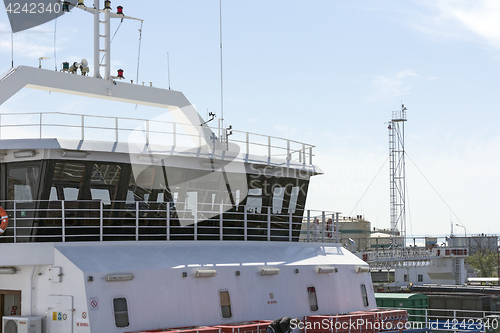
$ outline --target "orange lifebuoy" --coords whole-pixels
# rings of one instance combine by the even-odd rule
[[[5,210],[1,207],[0,208],[0,216],[1,220],[0,227],[0,234],[3,234],[7,228],[8,226],[8,215]]]

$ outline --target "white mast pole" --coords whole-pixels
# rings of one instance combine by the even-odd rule
[[[95,10],[94,15],[94,77],[96,78],[100,78],[100,62],[99,58],[100,52],[100,36],[99,15],[100,17],[99,8],[99,0],[94,0],[94,6]]]
[[[105,79],[108,80],[110,79],[110,45],[111,41],[110,30],[110,9],[105,9],[105,62]]]

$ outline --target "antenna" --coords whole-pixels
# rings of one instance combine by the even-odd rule
[[[391,222],[390,227],[394,240],[397,234],[399,224],[403,243],[402,246],[405,247],[406,227],[406,223],[405,200],[406,199],[405,190],[406,185],[405,180],[405,159],[404,136],[404,122],[406,122],[406,108],[403,103],[400,111],[393,111],[391,120],[388,127],[389,131],[390,159],[390,212]]]
[[[222,0],[220,0],[220,59],[221,79],[221,113],[219,131],[224,128],[224,121],[223,102],[223,52],[222,47],[223,49],[222,38]],[[221,133],[219,133],[219,137],[221,137]]]
[[[14,34],[12,30],[11,37],[11,49],[12,57],[12,61],[11,65],[13,69],[14,67]]]
[[[167,52],[167,62],[168,76],[168,80],[169,90],[171,90],[170,80],[170,76],[169,61],[169,52]]]

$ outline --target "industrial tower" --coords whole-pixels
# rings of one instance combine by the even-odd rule
[[[390,211],[392,240],[393,244],[397,244],[398,230],[402,239],[402,246],[405,247],[406,230],[405,193],[405,159],[404,136],[404,123],[406,120],[406,108],[403,103],[400,111],[393,111],[391,120],[388,127],[389,131],[390,159]]]

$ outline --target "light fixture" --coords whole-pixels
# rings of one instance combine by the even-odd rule
[[[89,154],[88,152],[84,151],[79,151],[65,150],[62,152],[62,156],[64,157],[77,158],[86,158]]]
[[[23,151],[17,151],[13,153],[15,158],[22,158],[31,157],[35,156],[35,151],[31,150],[25,150]]]
[[[84,6],[84,0],[78,0],[78,6]]]
[[[262,275],[278,275],[280,271],[279,268],[263,268],[261,272]]]
[[[356,270],[357,273],[365,273],[370,272],[369,266],[358,266]]]
[[[122,6],[118,6],[117,9],[117,14],[123,15],[123,7]]]
[[[104,9],[106,10],[110,10],[111,8],[111,1],[107,0],[103,3],[105,3]]]
[[[213,277],[217,275],[217,274],[216,270],[197,270],[196,273],[196,277]]]
[[[124,79],[123,72],[124,74],[124,70],[122,69],[118,69],[117,72],[117,78],[122,79]]]
[[[187,277],[187,272],[182,272],[182,277],[185,278]]]
[[[42,68],[42,60],[46,60],[51,58],[49,57],[40,57],[39,60],[39,68]]]
[[[69,12],[69,4],[71,4],[67,1],[64,1],[62,7],[62,11],[65,12]]]
[[[241,272],[238,270],[235,272],[236,276],[240,276]]]
[[[322,267],[319,267],[317,272],[320,273],[331,273],[336,272],[336,268],[331,266],[326,266]]]
[[[13,267],[1,267],[0,270],[0,274],[14,274],[16,273],[16,269]]]
[[[133,279],[134,277],[135,276],[131,273],[120,273],[118,274],[108,274],[106,277],[106,281],[110,282],[117,281],[129,281]]]

